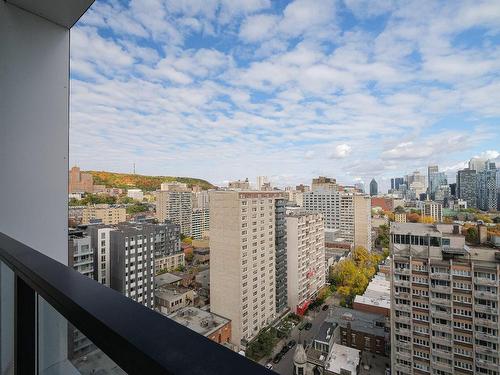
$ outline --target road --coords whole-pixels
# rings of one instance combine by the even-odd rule
[[[289,338],[277,344],[273,352],[273,356],[279,352],[285,343],[293,339],[297,341],[297,343],[304,343],[304,341],[311,341],[317,334],[321,325],[324,321],[328,314],[328,310],[325,311],[321,310],[318,312],[309,312],[305,319],[312,323],[312,328],[308,331],[304,330],[300,331],[297,327],[294,328]],[[287,352],[280,361],[279,363],[273,365],[273,370],[282,375],[293,375],[293,358],[295,350],[295,346]],[[332,297],[326,301],[327,304],[334,303]]]

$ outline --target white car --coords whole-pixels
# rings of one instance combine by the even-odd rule
[[[265,367],[270,370],[274,369],[273,368],[273,365],[271,363],[267,363]]]

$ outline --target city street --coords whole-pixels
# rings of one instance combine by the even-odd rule
[[[317,334],[321,325],[324,321],[328,314],[328,310],[324,311],[321,308],[318,312],[314,311],[305,316],[305,321],[308,321],[312,323],[312,328],[307,331],[304,328],[301,332],[296,326],[292,331],[290,337],[285,340],[282,340],[275,348],[270,361],[280,351],[284,344],[293,339],[298,343],[304,343],[304,341],[311,341],[313,337]],[[282,375],[292,375],[293,369],[293,358],[295,350],[295,346],[287,352],[280,361],[279,363],[275,364],[273,362],[273,371],[274,371]],[[334,303],[334,298],[330,297],[325,303],[327,304]]]

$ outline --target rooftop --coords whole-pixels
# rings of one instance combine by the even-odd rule
[[[328,356],[327,360],[325,364],[325,369],[336,374],[340,374],[342,370],[347,370],[352,374],[356,374],[360,361],[360,357],[361,351],[353,348],[334,343],[331,351]]]
[[[155,283],[155,287],[160,287],[164,285],[172,284],[178,282],[182,280],[182,278],[170,273],[165,273],[160,275],[156,275],[154,278]]]
[[[334,331],[337,326],[337,324],[333,322],[324,321],[321,325],[318,333],[315,338],[316,341],[320,341],[323,342],[328,343],[333,334]]]
[[[385,317],[384,315],[372,313],[335,306],[331,306],[328,317],[327,316],[326,321],[333,322],[344,328],[350,323],[352,330],[371,334],[382,337],[386,336],[385,327]]]
[[[169,318],[200,334],[207,336],[230,322],[230,320],[216,314],[194,307],[185,307],[170,315]]]

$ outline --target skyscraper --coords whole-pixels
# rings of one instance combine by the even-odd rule
[[[397,177],[395,178],[391,178],[391,190],[399,190],[400,185],[404,184],[404,178],[402,177]]]
[[[438,165],[429,165],[428,167],[427,182],[427,186],[430,190],[432,176],[433,174],[438,172]]]
[[[239,191],[212,191],[210,195],[210,287],[211,311],[231,319],[232,323],[232,331],[231,342],[238,346],[242,345],[242,340],[248,341],[267,325],[277,317],[276,284],[276,200],[283,199],[283,194],[279,192]]]
[[[378,195],[378,185],[375,179],[373,178],[370,183],[370,196],[374,196]]]
[[[428,177],[429,184],[428,187],[428,192],[430,196],[430,199],[435,199],[435,195],[437,191],[441,186],[446,185],[447,185],[447,178],[445,173],[443,172],[439,172],[435,171],[437,172],[431,173]]]
[[[477,174],[475,170],[469,169],[465,169],[463,170],[459,170],[457,174],[457,194],[458,198],[463,200],[467,202],[467,208],[477,208]]]
[[[257,182],[256,186],[258,190],[262,190],[263,185],[269,182],[267,176],[257,176]]]
[[[496,178],[497,172],[495,163],[490,161],[486,161],[484,169],[477,174],[477,192],[478,200],[477,205],[481,210],[488,211],[492,211],[497,209],[497,183]]]
[[[469,169],[474,170],[478,173],[482,171],[486,168],[486,165],[487,159],[483,158],[479,158],[478,157],[474,158],[471,158],[469,162]]]

